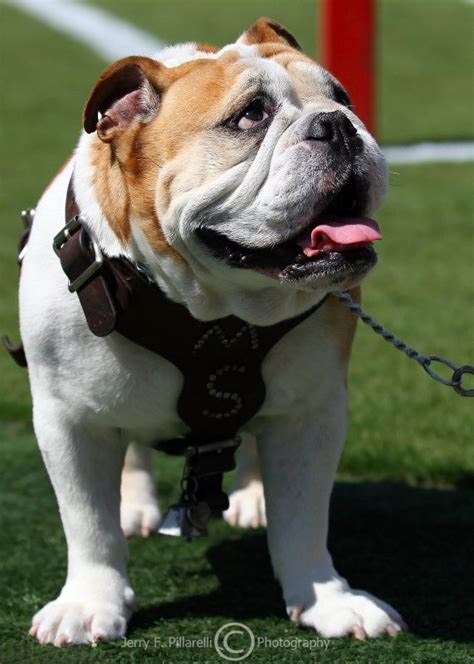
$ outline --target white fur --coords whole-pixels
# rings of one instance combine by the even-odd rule
[[[172,258],[154,254],[133,218],[131,244],[122,247],[106,220],[92,188],[89,149],[93,136],[82,135],[75,157],[47,191],[39,203],[23,267],[20,290],[21,330],[29,365],[35,432],[57,497],[68,544],[68,574],[63,591],[34,617],[32,631],[40,641],[58,645],[122,638],[135,600],[127,578],[127,548],[121,527],[129,534],[148,534],[156,529],[160,513],[153,485],[151,455],[138,447],[187,432],[175,409],[183,377],[172,364],[115,334],[101,340],[89,333],[76,295],[68,293],[67,280],[51,247],[54,234],[62,227],[65,192],[73,169],[77,201],[89,227],[107,254],[144,260],[164,290],[203,320],[233,313],[253,322],[270,323],[298,313],[323,297],[328,287],[298,290],[252,272],[234,277],[230,268],[211,264],[192,243],[192,229],[204,208],[210,220],[219,214],[228,233],[248,240],[250,219],[253,237],[279,238],[286,233],[281,216],[272,214],[275,190],[293,177],[284,162],[290,151],[308,112],[295,101],[288,78],[280,66],[256,60],[253,47],[239,46],[243,57],[255,60],[255,75],[263,76],[282,101],[281,109],[253,163],[251,158],[203,187],[185,191],[172,202],[164,229],[187,262],[182,268]],[[268,518],[269,545],[274,568],[282,586],[289,614],[331,638],[363,629],[370,637],[400,629],[401,621],[397,613],[373,597],[353,591],[334,569],[326,547],[329,498],[346,428],[345,374],[326,308],[322,308],[281,340],[269,353],[262,366],[268,394],[261,410],[247,426],[258,441],[266,500],[266,514],[255,454],[250,438],[226,519],[238,525],[263,525]],[[364,134],[372,156],[374,204],[380,199],[385,180],[382,161],[372,138]],[[161,56],[169,66],[194,57],[195,49],[191,44],[165,51]]]
[[[255,46],[241,44],[237,43],[228,45],[215,52],[203,51],[199,50],[198,44],[191,42],[170,46],[163,49],[154,54],[154,59],[164,64],[168,67],[176,67],[182,64],[198,59],[216,59],[222,56],[226,52],[230,50],[237,52],[243,56],[254,56],[256,52]]]

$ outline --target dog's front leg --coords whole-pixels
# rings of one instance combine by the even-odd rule
[[[259,439],[260,455],[266,498],[269,546],[274,570],[281,583],[289,616],[306,626],[313,627],[324,637],[339,637],[352,634],[358,638],[373,637],[385,633],[394,635],[402,628],[403,623],[398,613],[385,603],[365,592],[352,590],[344,579],[337,574],[327,547],[328,513],[330,497],[345,433],[346,406],[345,389],[326,397],[324,407],[320,403],[303,413],[277,419],[262,429]]]
[[[121,521],[122,529],[126,537],[134,535],[147,537],[152,533],[157,531],[161,518],[156,492],[156,484],[153,473],[154,449],[132,442],[128,446],[122,471],[121,486]]]
[[[34,616],[30,633],[42,643],[66,644],[123,638],[134,601],[134,595],[127,578],[127,544],[120,527],[120,476],[126,447],[117,431],[105,431],[76,422],[68,409],[51,402],[44,404],[35,402],[34,416],[36,433],[46,466],[56,494],[66,537],[68,550],[68,569],[66,582],[57,599],[48,603]]]
[[[244,434],[238,457],[238,463],[233,486],[229,499],[229,508],[224,513],[224,518],[230,525],[246,528],[250,527],[255,528],[266,525],[265,503],[258,455],[255,437],[249,434]]]

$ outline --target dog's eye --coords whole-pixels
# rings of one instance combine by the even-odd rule
[[[253,101],[252,101],[236,119],[236,124],[239,129],[246,130],[255,127],[265,121],[270,115],[264,110],[264,102],[258,99]]]

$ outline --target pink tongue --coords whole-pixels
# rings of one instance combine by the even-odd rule
[[[382,239],[378,223],[369,218],[338,218],[319,225],[301,239],[298,243],[306,256],[311,257],[316,255],[321,251],[342,251],[357,245],[361,245]]]

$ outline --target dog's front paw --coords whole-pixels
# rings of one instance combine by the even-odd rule
[[[161,520],[161,514],[157,501],[150,500],[149,502],[137,503],[122,502],[120,513],[122,531],[126,537],[134,536],[149,537],[150,534],[157,531]]]
[[[133,471],[128,473],[123,473],[121,491],[122,495],[120,513],[122,531],[126,537],[135,536],[147,537],[152,533],[157,531],[161,520],[161,515],[156,495],[154,483],[147,472],[143,471]]]
[[[35,636],[41,644],[53,644],[57,646],[63,646],[71,644],[93,644],[102,640],[116,640],[125,636],[128,620],[132,612],[135,601],[133,590],[126,585],[119,594],[105,589],[91,588],[85,597],[84,588],[79,585],[76,589],[67,584],[57,599],[48,603],[33,617],[30,635]]]
[[[407,628],[399,613],[386,603],[366,592],[348,589],[326,594],[306,609],[299,606],[288,606],[287,611],[290,618],[304,626],[316,629],[321,636],[328,638],[350,636],[363,640],[367,637],[377,637],[385,634],[394,637],[401,631]]]
[[[266,518],[265,501],[262,483],[259,481],[254,481],[244,488],[233,491],[229,497],[229,508],[224,513],[224,519],[231,525],[246,528],[250,527],[255,528],[267,525]]]

